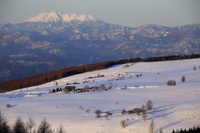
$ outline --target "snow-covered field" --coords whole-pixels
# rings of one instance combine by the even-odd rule
[[[148,132],[150,123],[153,120],[156,126],[155,130],[157,133],[161,127],[165,133],[170,133],[174,129],[187,128],[200,125],[200,59],[193,59],[189,60],[172,61],[162,62],[144,62],[120,65],[114,66],[108,69],[90,72],[69,77],[41,85],[27,88],[3,94],[0,94],[0,109],[7,117],[11,126],[19,115],[25,122],[30,116],[36,121],[38,126],[42,119],[46,118],[53,128],[57,129],[61,123],[64,126],[68,133],[144,133]],[[77,82],[80,84],[73,84],[78,88],[84,88],[87,84],[89,87],[96,86],[103,84],[107,87],[112,86],[112,89],[107,91],[99,91],[83,93],[72,93],[68,94],[60,92],[56,93],[48,93],[48,90],[60,87],[64,88],[67,83],[72,83]],[[148,118],[145,122],[141,116],[133,115],[122,115],[121,113],[122,109],[129,110],[139,107],[139,108],[149,100],[153,101],[154,106],[153,110],[147,111]],[[130,119],[125,129],[118,124],[124,119]],[[101,118],[96,118],[94,111],[100,109],[103,113]],[[176,80],[176,86],[169,86],[166,84],[168,80]],[[114,114],[107,119],[105,117],[105,112],[109,111]],[[186,81],[182,83],[181,79],[184,75],[186,77]],[[104,75],[104,77],[94,78],[98,75]],[[7,104],[14,106],[7,109]],[[196,66],[196,70],[192,69]],[[90,111],[86,112],[87,108]],[[83,81],[88,81],[87,83]]]

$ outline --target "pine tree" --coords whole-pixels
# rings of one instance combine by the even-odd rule
[[[181,79],[182,82],[185,82],[186,80],[185,76],[184,75]]]
[[[13,133],[28,133],[28,129],[27,129],[25,124],[21,118],[22,117],[18,117],[13,127]]]
[[[7,120],[5,116],[5,115],[2,114],[0,110],[0,133],[10,133],[10,126],[9,128]]]
[[[51,125],[47,122],[45,118],[41,121],[41,122],[38,128],[38,133],[53,133],[52,128],[51,130]]]
[[[194,66],[193,70],[196,70],[196,66]]]
[[[59,129],[58,129],[57,133],[66,133],[65,129],[64,129],[63,125],[60,125]]]

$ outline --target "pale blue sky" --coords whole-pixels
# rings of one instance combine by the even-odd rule
[[[39,14],[44,11],[60,11],[64,13],[69,13],[86,14],[90,13],[103,21],[114,24],[117,24],[126,26],[135,27],[140,26],[146,24],[157,24],[167,26],[176,26],[183,25],[187,24],[200,23],[200,0],[0,0],[0,24],[8,22],[15,23],[23,22],[28,19]]]

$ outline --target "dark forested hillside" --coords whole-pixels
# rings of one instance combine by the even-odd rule
[[[0,93],[4,93],[4,92],[16,90],[22,88],[38,85],[42,84],[59,79],[73,75],[96,70],[105,69],[114,65],[119,64],[129,63],[138,62],[142,62],[140,61],[146,62],[163,61],[176,60],[185,59],[200,58],[200,54],[194,54],[192,55],[174,56],[153,57],[145,58],[135,58],[119,60],[113,61],[103,62],[92,64],[75,67],[72,67],[64,69],[53,71],[46,73],[44,73],[33,76],[26,77],[8,81],[2,82],[0,84]]]

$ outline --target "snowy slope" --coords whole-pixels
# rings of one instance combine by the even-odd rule
[[[108,69],[90,72],[69,77],[52,82],[43,85],[26,88],[4,94],[0,94],[0,110],[6,114],[12,124],[19,115],[25,120],[32,116],[38,125],[44,116],[56,129],[62,123],[69,133],[139,133],[149,132],[148,130],[151,120],[154,120],[156,127],[156,133],[161,127],[165,133],[171,132],[173,129],[194,127],[192,126],[200,124],[200,68],[200,59],[192,59],[190,60],[171,61],[163,62],[143,62],[131,64],[127,64],[114,66]],[[81,84],[75,84],[77,88],[82,88],[87,85],[92,86],[98,86],[105,83],[105,87],[112,86],[112,89],[107,91],[100,91],[84,93],[78,93],[64,94],[60,92],[48,94],[48,90],[60,87],[65,87],[67,83],[73,83],[77,82]],[[153,110],[147,112],[148,114],[148,120],[146,121],[142,120],[141,116],[133,115],[122,115],[121,112],[123,109],[128,110],[141,106],[146,103],[149,99],[153,101],[154,105]],[[94,113],[96,109],[102,110],[104,116],[106,111],[113,113],[113,115],[107,121],[105,117],[97,119]],[[130,119],[126,128],[122,128],[119,123],[124,119]],[[166,82],[169,80],[175,80],[177,84],[176,86],[167,86]],[[182,75],[186,77],[184,84],[181,80]],[[6,108],[6,104],[14,105],[10,108]],[[98,74],[106,76],[103,77],[95,78]],[[88,113],[84,112],[87,108],[91,111]],[[88,83],[83,83],[84,81],[88,81]],[[192,69],[196,66],[196,70]],[[126,87],[128,89],[121,90]],[[37,95],[41,93],[41,97]],[[56,86],[56,82],[59,84]]]

